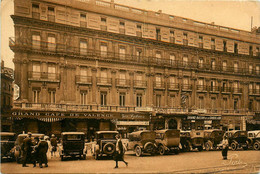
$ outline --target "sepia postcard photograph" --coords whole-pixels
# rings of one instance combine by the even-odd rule
[[[1,151],[0,172],[4,174],[23,173],[159,173],[187,174],[191,173],[256,174],[260,173],[260,1],[245,0],[107,0],[1,0],[1,116],[0,133]]]

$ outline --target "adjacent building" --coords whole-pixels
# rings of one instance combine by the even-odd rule
[[[106,1],[98,0],[14,0],[14,15],[11,16],[14,22],[15,32],[15,37],[10,39],[10,48],[16,53],[13,60],[15,67],[15,82],[20,88],[20,98],[15,103],[12,113],[15,128],[20,133],[24,127],[27,131],[58,134],[63,131],[85,131],[90,137],[95,130],[119,130],[123,132],[129,132],[139,129],[151,129],[174,128],[187,130],[192,129],[206,129],[221,128],[226,130],[239,129],[245,130],[248,121],[259,117],[260,103],[260,28],[247,31],[206,23],[167,14],[139,9]]]
[[[13,124],[11,116],[11,111],[13,104],[13,85],[14,77],[13,79],[14,74],[13,69],[6,67],[5,68],[4,61],[1,61],[1,131],[4,132],[8,132],[13,131],[12,126]]]

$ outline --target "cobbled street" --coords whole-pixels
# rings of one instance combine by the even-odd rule
[[[214,151],[206,152],[208,151],[198,152],[197,151],[191,152],[181,153],[177,155],[172,154],[163,156],[150,156],[136,157],[134,153],[128,151],[125,156],[125,160],[130,163],[128,167],[125,166],[123,162],[119,162],[119,168],[114,170],[115,162],[110,158],[104,158],[96,161],[89,153],[86,160],[72,159],[66,159],[65,161],[61,161],[59,157],[49,159],[49,168],[39,168],[39,165],[35,169],[31,163],[28,168],[23,168],[22,165],[15,162],[7,162],[3,161],[1,167],[1,172],[4,173],[260,173],[260,151],[255,151],[251,150],[245,151],[240,150],[238,151],[228,151],[228,160],[222,160],[221,151]]]

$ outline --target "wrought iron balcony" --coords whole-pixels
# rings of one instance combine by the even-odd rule
[[[153,84],[154,89],[165,89],[165,83],[164,82],[160,82],[156,81],[158,82],[155,81]]]
[[[260,89],[249,89],[249,95],[260,95]]]
[[[238,94],[242,94],[242,88],[237,88],[233,87],[232,90],[233,93]]]
[[[205,85],[197,85],[197,91],[207,91],[207,86]]]
[[[183,87],[181,88],[183,92],[184,91],[191,91],[192,89],[192,85],[190,84],[182,84],[181,86]]]
[[[146,88],[147,86],[147,81],[143,80],[134,80],[134,88]]]
[[[231,91],[231,87],[221,87],[221,92],[224,93],[230,93]]]
[[[126,79],[116,79],[116,86],[121,87],[129,87],[130,85],[130,80]]]
[[[215,92],[219,93],[217,92],[220,92],[220,87],[218,86],[208,86],[209,92],[213,93]]]
[[[168,85],[167,83],[168,90],[179,90],[179,84],[178,83],[174,83],[168,82]]]
[[[37,81],[48,81],[59,82],[60,80],[60,75],[59,73],[55,73],[41,72],[37,72],[29,71],[28,74],[28,80]]]
[[[113,79],[109,78],[98,77],[97,80],[97,85],[104,86],[111,86],[112,84],[112,80]]]
[[[81,84],[92,84],[92,77],[91,76],[87,76],[77,75],[76,78],[76,83]]]

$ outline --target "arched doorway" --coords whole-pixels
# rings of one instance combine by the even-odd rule
[[[177,121],[174,119],[170,119],[168,125],[169,125],[169,129],[177,129]]]

